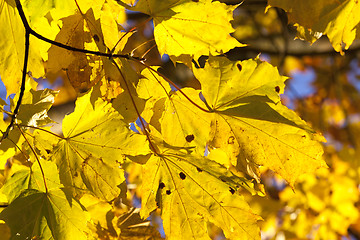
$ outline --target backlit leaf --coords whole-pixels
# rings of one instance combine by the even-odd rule
[[[222,228],[227,238],[234,239],[260,239],[259,231],[256,223],[260,218],[256,215],[252,213],[248,205],[242,197],[235,192],[241,186],[248,188],[250,183],[244,179],[234,176],[225,168],[213,161],[203,158],[196,158],[168,148],[162,148],[159,156],[153,155],[144,167],[144,172],[142,190],[142,203],[141,216],[146,217],[159,206],[162,211],[162,217],[166,235],[171,239],[209,239],[207,232],[207,222],[209,221]]]
[[[25,31],[19,15],[15,6],[15,0],[0,0],[0,27],[0,48],[2,52],[0,55],[0,73],[1,79],[6,87],[7,95],[18,92],[19,91],[24,62],[25,44]],[[30,44],[30,49],[28,65],[28,69],[23,71],[30,71],[34,77],[42,77],[44,74],[44,68],[40,54],[40,53],[37,47]],[[31,37],[30,42],[35,39]]]
[[[160,120],[161,126],[161,132],[165,141],[171,145],[185,147],[197,147],[196,151],[201,155],[203,155],[205,150],[206,144],[209,138],[211,120],[209,118],[209,114],[200,110],[186,99],[180,92],[176,92],[164,102],[164,110]],[[200,100],[199,95],[200,91],[189,88],[185,88],[181,90],[199,105],[206,109],[205,104]]]
[[[111,104],[107,103],[101,99],[97,99],[98,93],[92,91],[79,98],[76,103],[76,107],[74,112],[63,119],[63,129],[64,139],[61,139],[53,153],[52,160],[56,162],[60,170],[60,178],[62,183],[67,186],[82,188],[86,185],[88,189],[101,198],[109,200],[110,196],[114,198],[116,194],[120,194],[120,189],[116,187],[124,181],[123,170],[119,168],[119,164],[122,162],[125,155],[146,155],[150,152],[145,136],[131,132],[128,127],[122,120],[122,116],[112,108]],[[93,106],[91,101],[95,101]]]
[[[87,226],[86,226],[88,218],[86,213],[81,208],[77,202],[73,200],[69,204],[68,196],[60,189],[54,189],[46,193],[36,190],[31,189],[23,192],[4,210],[0,214],[0,218],[4,220],[11,229],[12,239],[61,239],[65,240],[74,238],[77,239],[87,239]]]
[[[220,148],[227,152],[233,164],[241,170],[250,174],[258,172],[257,165],[265,166],[278,173],[292,185],[293,185],[298,176],[306,172],[312,172],[319,167],[325,165],[321,158],[323,150],[318,141],[323,139],[318,136],[293,112],[279,103],[279,96],[284,86],[283,82],[286,78],[280,76],[275,68],[258,60],[249,60],[241,62],[232,62],[223,58],[210,58],[203,69],[195,69],[195,75],[202,84],[203,94],[210,107],[210,112],[214,112],[212,119],[212,131],[210,139],[210,147]],[[238,65],[247,67],[243,71]]]
[[[154,35],[160,53],[169,55],[176,59],[183,60],[180,55],[189,55],[196,58],[204,55],[224,53],[235,47],[244,46],[229,35],[234,31],[230,23],[232,19],[232,13],[235,8],[234,6],[228,6],[220,2],[207,0],[195,1],[172,1],[140,0],[132,10],[141,11],[152,16],[154,23]]]
[[[194,68],[194,72],[202,86],[202,93],[207,102],[212,109],[221,111],[253,101],[266,102],[270,100],[275,103],[279,102],[280,100],[279,94],[283,93],[285,85],[284,82],[287,78],[279,75],[278,70],[267,62],[263,62],[258,59],[241,61],[231,61],[223,57],[210,57],[205,68]]]
[[[50,118],[48,117],[47,112],[50,108],[54,102],[54,99],[59,92],[49,89],[41,90],[37,91],[30,89],[30,91],[26,91],[22,100],[22,103],[19,110],[19,114],[17,115],[17,119],[21,124],[29,126],[36,126],[34,127],[45,125],[52,122]],[[11,107],[14,108],[14,106]]]
[[[10,203],[24,190],[29,189],[35,189],[40,191],[45,192],[44,178],[43,177],[42,172],[37,162],[35,162],[30,170],[29,168],[18,171],[14,173],[1,189],[2,193],[6,194]],[[55,188],[61,188],[62,186],[60,183],[58,170],[55,164],[51,162],[47,161],[41,161],[41,166],[45,176],[46,185],[49,191]]]

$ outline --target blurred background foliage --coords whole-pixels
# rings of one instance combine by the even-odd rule
[[[276,66],[282,74],[290,77],[286,83],[287,87],[282,98],[283,103],[294,110],[316,130],[324,135],[328,141],[324,145],[325,153],[324,157],[329,167],[317,170],[316,175],[303,175],[293,190],[283,180],[268,170],[261,179],[267,193],[265,197],[246,196],[251,206],[265,221],[260,221],[263,239],[360,239],[360,63],[360,41],[356,40],[343,56],[335,52],[325,35],[312,45],[299,39],[294,40],[297,28],[288,23],[287,15],[282,9],[271,8],[265,13],[267,1],[259,0],[221,0],[228,4],[241,4],[234,12],[233,26],[236,30],[232,36],[249,46],[234,49],[224,55],[233,60],[243,60],[258,56]],[[144,57],[147,65],[161,65],[160,71],[181,87],[190,86],[199,90],[200,85],[188,67],[182,64],[174,65],[165,54],[161,59],[155,45],[152,22],[145,22],[147,15],[137,12],[127,11],[128,24],[127,31],[137,25],[137,31],[132,34],[125,48],[125,52]],[[95,203],[90,196],[82,199],[82,204],[90,209],[95,217],[107,215],[106,219],[99,219],[98,232],[107,240],[116,235],[115,225],[120,229],[133,223],[139,224],[138,213],[133,210],[129,211],[125,205],[118,204],[118,208],[113,208],[103,203]],[[67,74],[64,72],[50,83],[45,80],[39,80],[39,87],[49,87],[61,90],[49,115],[59,123],[65,114],[72,111],[77,93],[71,85]],[[127,205],[140,206],[141,167],[130,163],[126,166],[129,192]],[[214,239],[224,239],[220,230],[211,224],[209,228]],[[153,228],[162,228],[159,216],[154,212],[152,219]],[[144,239],[151,237],[156,240],[160,235],[156,231],[144,235]],[[136,229],[136,234],[141,234],[141,225]],[[77,91],[87,91],[86,87]],[[124,235],[122,239],[131,239]],[[200,63],[204,60],[200,58]]]

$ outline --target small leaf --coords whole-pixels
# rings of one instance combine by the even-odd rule
[[[19,113],[16,119],[20,121],[22,125],[34,126],[36,127],[45,125],[53,121],[48,117],[47,112],[50,108],[54,102],[55,97],[57,96],[58,92],[50,89],[41,90],[37,91],[30,89],[30,91],[26,91],[22,100],[22,103],[19,109]],[[14,106],[11,107],[14,108]]]

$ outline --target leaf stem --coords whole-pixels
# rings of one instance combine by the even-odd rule
[[[122,77],[124,81],[125,85],[126,88],[129,94],[131,100],[136,112],[139,119],[143,128],[151,149],[154,153],[158,155],[159,154],[152,142],[149,134],[147,130],[147,128],[143,120],[137,107],[134,99],[131,93],[130,88],[127,82],[125,77],[117,63],[116,64],[115,60],[111,59],[114,64],[118,70]]]
[[[39,165],[39,169],[40,168],[44,183],[44,185],[46,193],[48,193],[47,182],[46,184],[45,176],[42,166],[38,157],[34,149],[26,137],[20,126],[17,124],[15,124],[18,128],[20,132],[24,138],[31,150],[35,156],[36,159]]]
[[[144,63],[140,60],[136,58],[129,58],[129,60],[131,60],[145,67],[159,75],[163,78],[169,83],[174,86],[177,90],[178,91],[192,104],[201,110],[205,112],[210,113],[210,111],[204,108],[203,108],[196,103],[189,97],[173,82],[163,74],[158,71],[154,69],[150,66]]]
[[[59,135],[51,131],[38,127],[27,125],[21,124],[17,124],[22,127],[26,127],[35,129],[40,130],[55,136],[62,139],[66,140],[66,138]]]

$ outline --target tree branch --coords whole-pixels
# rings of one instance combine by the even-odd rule
[[[16,2],[16,6],[19,13],[21,19],[25,28],[29,33],[39,39],[51,44],[70,51],[78,52],[95,55],[98,56],[103,56],[111,58],[121,58],[130,59],[130,55],[128,54],[119,54],[105,53],[97,51],[88,50],[82,49],[77,48],[63,44],[47,38],[38,33],[31,28],[29,24],[23,11],[22,6],[20,2],[20,0],[15,0]],[[132,56],[132,58],[138,58],[133,56]],[[139,60],[143,60],[141,59],[139,58]]]
[[[11,116],[11,120],[9,125],[8,126],[1,139],[0,142],[7,137],[15,122],[15,120],[19,111],[20,106],[24,95],[25,89],[26,80],[27,68],[29,54],[29,50],[30,42],[29,44],[30,35],[29,31],[25,30],[25,47],[24,62],[22,76],[20,91],[18,100],[15,108],[13,113],[9,116]]]

